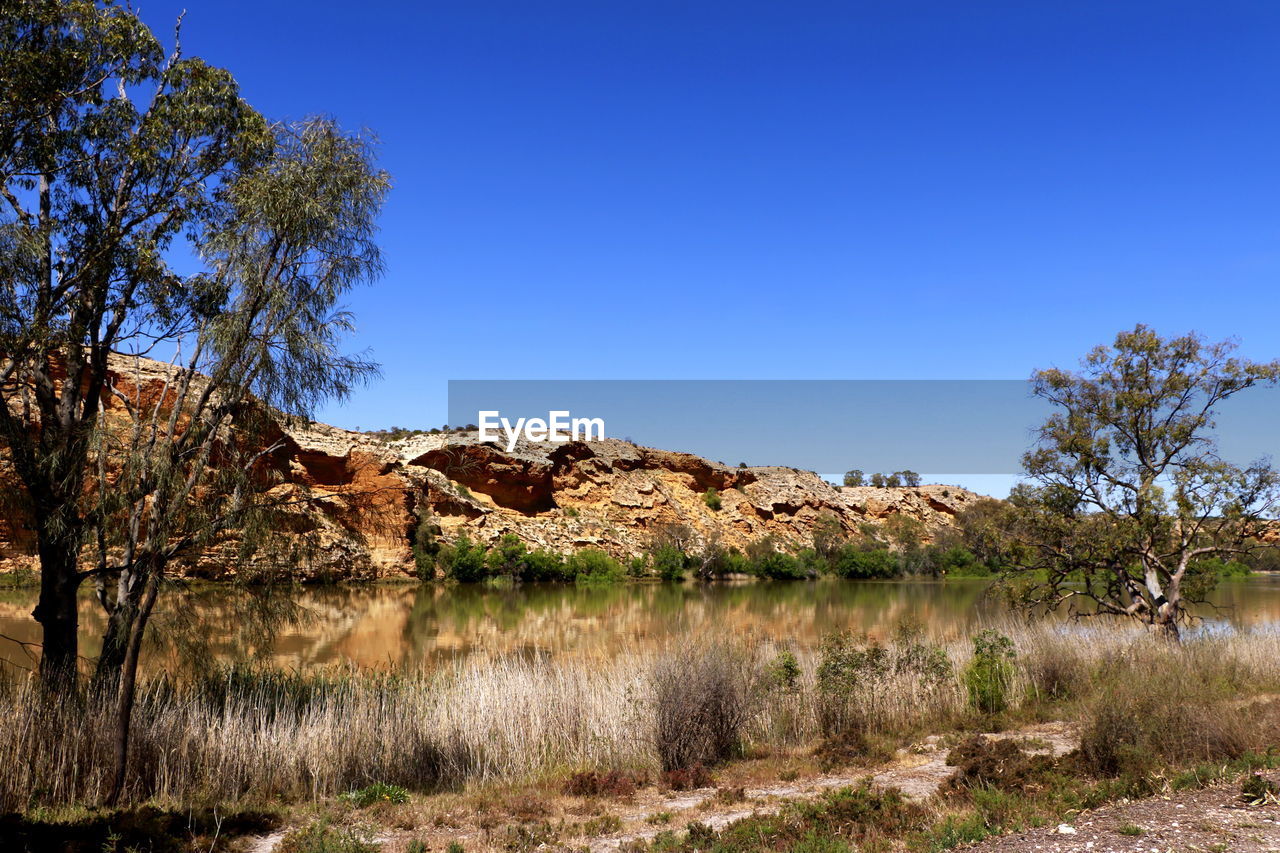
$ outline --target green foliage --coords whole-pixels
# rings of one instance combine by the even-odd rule
[[[987,577],[992,575],[991,568],[980,560],[973,552],[961,545],[931,549],[928,556],[933,573],[953,577]]]
[[[798,558],[789,554],[777,551],[770,551],[763,554],[751,563],[752,572],[758,576],[773,580],[802,580],[809,577],[808,573]]]
[[[709,487],[703,495],[703,501],[706,506],[714,512],[718,512],[722,507],[722,500],[717,490],[713,487]]]
[[[604,585],[616,583],[625,578],[625,572],[620,563],[601,550],[590,548],[579,551],[569,558],[566,565],[568,574],[581,584],[594,585]]]
[[[854,469],[845,473],[843,479],[843,485],[847,487],[862,487],[865,483],[865,476],[863,471],[858,469]]]
[[[423,513],[415,530],[412,548],[417,575],[422,581],[434,579],[438,559],[441,549],[441,544],[437,539],[441,531],[428,514]]]
[[[1118,334],[1111,346],[1097,346],[1082,360],[1079,372],[1055,368],[1038,371],[1032,377],[1033,393],[1056,406],[1039,430],[1037,446],[1023,456],[1023,468],[1033,484],[1010,496],[1014,524],[1006,526],[1024,546],[1005,572],[1027,607],[1091,600],[1104,612],[1136,616],[1173,639],[1186,612],[1186,595],[1204,594],[1217,579],[1217,572],[1191,571],[1190,559],[1232,555],[1264,522],[1280,497],[1280,474],[1267,459],[1241,467],[1225,461],[1218,452],[1213,427],[1217,406],[1244,389],[1280,383],[1280,361],[1259,363],[1235,356],[1236,341],[1209,342],[1195,333],[1165,339],[1144,324]]]
[[[801,672],[797,657],[788,649],[783,649],[769,664],[767,670],[767,677],[770,684],[776,688],[788,693],[796,692]]]
[[[1014,673],[1013,660],[1016,654],[1012,640],[994,630],[986,630],[974,637],[974,655],[964,673],[964,681],[971,706],[983,713],[994,714],[1004,711],[1009,706],[1009,694]]]
[[[651,551],[650,557],[653,569],[657,576],[664,581],[684,581],[687,562],[687,555],[672,544],[662,543]]]
[[[488,576],[485,563],[486,553],[484,546],[478,543],[473,544],[467,535],[462,533],[453,544],[448,555],[449,562],[446,568],[448,576],[461,583],[472,583],[482,581]]]
[[[342,799],[360,808],[366,808],[375,804],[385,803],[394,804],[403,804],[409,802],[409,794],[407,790],[399,786],[382,783],[374,783],[365,787],[340,795]]]
[[[837,576],[848,579],[881,579],[894,577],[899,574],[900,566],[898,558],[893,552],[883,548],[864,548],[847,543],[835,556],[832,569]]]
[[[559,554],[542,549],[538,549],[525,554],[522,561],[523,569],[519,579],[523,581],[536,582],[563,581],[570,579],[564,558]]]
[[[506,576],[514,578],[524,579],[526,572],[527,549],[523,542],[515,535],[508,533],[501,536],[499,540],[488,552],[484,561],[490,576]]]

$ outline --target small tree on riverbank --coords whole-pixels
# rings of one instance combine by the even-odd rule
[[[1165,339],[1143,325],[1118,335],[1112,347],[1097,347],[1083,361],[1080,373],[1051,368],[1033,374],[1034,394],[1052,403],[1057,410],[1040,428],[1037,446],[1022,460],[1032,483],[1016,489],[1001,525],[1017,546],[1003,578],[1019,600],[1026,605],[1137,618],[1175,640],[1188,603],[1206,591],[1213,579],[1202,576],[1200,561],[1242,553],[1265,520],[1274,516],[1280,496],[1280,476],[1267,460],[1240,467],[1219,457],[1213,433],[1215,411],[1223,401],[1250,387],[1280,382],[1280,362],[1257,363],[1233,356],[1234,342],[1209,343],[1195,334]]]

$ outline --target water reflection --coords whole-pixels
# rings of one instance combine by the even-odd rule
[[[166,597],[156,619],[155,641],[147,654],[151,666],[185,660],[260,658],[282,666],[306,668],[350,662],[367,668],[431,667],[466,658],[513,655],[608,657],[625,648],[643,648],[709,630],[784,642],[796,648],[813,647],[829,632],[846,629],[884,636],[905,619],[917,622],[937,637],[955,636],[1007,612],[998,597],[987,595],[988,582],[974,580],[853,582],[827,580],[810,583],[753,583],[709,585],[626,585],[608,588],[538,585],[503,588],[388,585],[305,589],[258,596],[223,586],[179,590]],[[1236,627],[1280,623],[1280,576],[1223,582],[1214,600],[1227,611],[1205,615]],[[39,630],[30,617],[36,590],[0,591],[0,659],[15,667],[31,667],[31,656],[20,644],[39,642]],[[83,656],[94,657],[103,622],[100,608],[88,597],[82,602]]]

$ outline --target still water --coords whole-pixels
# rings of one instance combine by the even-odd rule
[[[914,621],[939,638],[958,635],[978,624],[1006,617],[1009,609],[984,580],[823,581],[816,582],[664,585],[641,584],[602,588],[534,584],[510,588],[400,584],[299,589],[263,597],[224,585],[177,589],[164,596],[151,633],[163,639],[147,651],[149,666],[189,658],[195,648],[223,660],[256,658],[292,669],[349,664],[382,668],[429,668],[468,657],[536,656],[601,658],[708,631],[779,641],[798,649],[817,645],[826,634],[844,629],[884,637],[904,620]],[[1205,618],[1242,628],[1280,624],[1280,576],[1258,576],[1221,583],[1213,599],[1222,610],[1204,610]],[[32,666],[32,650],[21,643],[38,643],[39,629],[29,615],[38,598],[36,589],[0,590],[0,659],[8,668]],[[101,608],[86,595],[81,608],[83,656],[96,656],[103,621]]]

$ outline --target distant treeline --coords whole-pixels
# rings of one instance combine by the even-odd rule
[[[957,523],[926,544],[922,522],[905,516],[894,516],[882,525],[864,524],[855,532],[846,531],[834,515],[825,515],[815,526],[811,541],[800,547],[769,534],[739,550],[699,536],[688,526],[674,523],[658,530],[642,554],[621,561],[598,549],[587,547],[567,556],[544,549],[529,549],[516,535],[506,534],[490,547],[472,540],[464,534],[451,543],[440,540],[440,528],[424,517],[416,531],[413,546],[418,575],[422,580],[449,579],[466,584],[503,578],[515,582],[572,582],[584,584],[609,584],[632,580],[682,581],[691,578],[707,581],[730,576],[747,576],[773,580],[804,580],[827,576],[849,579],[888,579],[912,576],[991,577],[1006,569],[1006,544],[992,535],[991,518],[1000,501],[981,501],[957,515]],[[1237,561],[1203,560],[1198,573],[1223,577],[1249,574],[1252,570],[1280,571],[1280,556],[1275,549],[1264,549]]]
[[[869,476],[859,469],[854,469],[845,473],[842,484],[847,487],[853,487],[870,486],[879,488],[918,487],[921,483],[921,476],[917,473],[908,469],[887,474],[881,473],[873,473]]]

